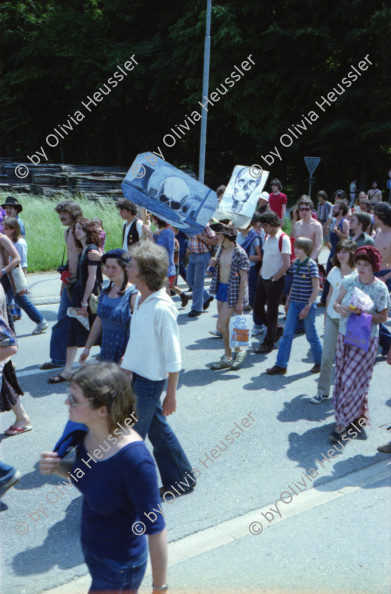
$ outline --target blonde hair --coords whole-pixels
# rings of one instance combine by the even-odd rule
[[[151,291],[157,291],[162,287],[168,271],[168,254],[166,249],[151,242],[141,241],[131,248],[130,253],[131,257],[135,260],[139,269],[139,276]]]
[[[294,247],[300,248],[301,249],[305,252],[307,256],[310,256],[312,252],[313,248],[313,244],[312,240],[306,237],[300,237],[295,240]]]

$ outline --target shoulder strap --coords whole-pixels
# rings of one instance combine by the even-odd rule
[[[282,233],[279,238],[279,250],[282,254],[282,248],[283,238],[288,236],[287,235],[287,234],[283,232]]]

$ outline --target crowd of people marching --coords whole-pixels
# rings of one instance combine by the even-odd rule
[[[101,219],[86,219],[76,201],[61,202],[55,207],[63,227],[67,258],[60,268],[62,285],[57,320],[51,330],[50,358],[40,369],[57,371],[48,378],[50,383],[70,382],[69,420],[54,451],[41,453],[40,473],[55,473],[73,483],[83,494],[81,540],[85,560],[93,580],[90,592],[115,591],[137,592],[144,575],[149,547],[154,593],[167,591],[167,547],[164,517],[150,512],[170,498],[194,491],[197,477],[167,418],[176,410],[176,392],[181,363],[180,333],[177,323],[177,305],[185,308],[191,303],[188,316],[196,321],[216,298],[218,315],[216,327],[209,330],[211,336],[222,339],[223,355],[209,366],[214,371],[240,369],[247,354],[246,348],[232,347],[229,324],[233,315],[252,315],[252,335],[263,339],[254,351],[270,360],[266,375],[286,375],[295,334],[305,333],[314,362],[308,372],[319,375],[317,391],[309,402],[320,406],[332,394],[336,422],[329,441],[342,445],[360,426],[360,433],[369,422],[368,391],[378,351],[391,363],[391,333],[385,324],[391,303],[391,205],[382,201],[375,183],[367,195],[351,183],[349,202],[343,190],[336,190],[330,200],[323,189],[316,194],[316,205],[304,194],[290,210],[286,220],[287,198],[278,179],[271,180],[271,192],[261,192],[256,213],[247,227],[238,229],[228,220],[211,220],[200,234],[188,237],[154,214],[141,217],[138,207],[124,198],[115,203],[123,223],[122,245],[105,253],[105,233]],[[2,378],[0,412],[13,411],[16,419],[5,433],[12,437],[32,430],[31,419],[19,400],[22,393],[10,358],[17,352],[14,323],[21,318],[21,308],[36,324],[33,335],[47,331],[47,322],[29,299],[25,278],[27,267],[27,245],[24,239],[25,227],[19,216],[23,206],[10,195],[2,206],[0,242],[0,361]],[[20,477],[19,470],[0,462],[0,498]],[[321,342],[315,324],[318,308],[324,308],[324,336]],[[148,540],[128,528],[143,519]],[[100,345],[99,360],[87,363],[92,346]],[[326,268],[318,262],[322,250],[329,250]],[[154,459],[143,442],[147,434],[152,445]],[[391,453],[391,444],[378,447],[383,453]],[[220,186],[216,192],[221,199],[225,186]],[[157,466],[163,486],[158,489]],[[290,218],[289,234],[282,229]],[[79,348],[79,367],[73,369]],[[74,460],[66,457],[76,447]]]

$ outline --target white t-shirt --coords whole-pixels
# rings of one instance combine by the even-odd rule
[[[263,246],[263,257],[261,270],[260,274],[263,279],[267,280],[274,276],[283,264],[282,254],[291,255],[291,245],[290,238],[285,234],[282,240],[282,250],[279,249],[279,238],[283,232],[280,228],[274,237],[269,235],[267,236]]]
[[[340,319],[340,314],[335,311],[333,307],[334,303],[338,296],[344,280],[345,279],[352,274],[355,274],[355,271],[343,277],[341,275],[341,270],[335,265],[330,271],[327,277],[328,281],[333,288],[333,290],[329,302],[327,310],[327,314],[334,319]]]
[[[125,231],[123,245],[123,249],[127,251],[128,249],[127,239],[129,231],[131,226],[134,222],[134,219],[133,221],[129,223],[125,223]],[[140,240],[143,235],[143,228],[142,230],[143,225],[143,221],[138,219],[136,223],[137,229],[137,230]]]
[[[27,244],[24,238],[20,237],[16,243],[14,243],[14,245],[21,258],[20,268],[27,268],[27,250],[28,252]],[[10,258],[11,262],[12,258]]]

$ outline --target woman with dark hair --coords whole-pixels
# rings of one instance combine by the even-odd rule
[[[349,235],[349,222],[347,218],[349,207],[345,200],[340,199],[335,202],[332,211],[333,220],[330,229],[329,238],[331,247],[326,268],[326,274],[327,276],[333,266],[333,260],[337,243],[342,240],[348,239]],[[319,305],[326,305],[326,301],[330,285],[327,280],[325,281]]]
[[[130,259],[129,253],[121,249],[114,249],[103,255],[101,262],[105,268],[104,272],[110,281],[108,287],[103,290],[99,297],[97,315],[92,327],[84,349],[80,356],[80,363],[84,362],[88,357],[92,346],[97,343],[98,337],[102,335],[99,360],[119,363],[124,353],[129,337],[129,330],[131,314],[138,291],[128,280],[127,269]]]
[[[380,270],[381,256],[378,250],[372,246],[362,246],[356,250],[354,259],[357,267],[357,275],[351,275],[345,278],[339,294],[334,304],[334,311],[340,315],[339,328],[337,343],[335,378],[333,401],[335,412],[336,426],[330,437],[330,442],[336,442],[347,435],[353,424],[358,423],[362,428],[368,421],[368,391],[376,358],[379,339],[379,323],[386,323],[388,310],[391,302],[387,287],[382,281],[376,278],[375,273]],[[357,287],[372,299],[373,305],[367,313],[372,315],[368,350],[344,343],[346,331],[347,319],[350,315],[361,315],[362,311],[357,308],[352,310],[350,307],[352,292]]]
[[[100,292],[102,283],[101,262],[89,259],[89,253],[93,250],[99,250],[99,232],[94,222],[84,218],[80,218],[76,223],[73,230],[76,246],[83,250],[79,255],[77,271],[77,278],[72,291],[71,307],[76,309],[77,312],[89,320],[89,329],[93,325],[96,315],[91,312],[90,301],[91,295],[98,296]],[[71,317],[69,322],[69,326],[66,356],[66,364],[63,372],[49,378],[49,383],[57,384],[68,380],[72,372],[72,367],[77,351],[78,347],[84,347],[88,338],[89,330],[75,318]]]
[[[163,514],[159,512],[151,519],[151,511],[161,509],[155,464],[142,438],[132,427],[137,419],[135,412],[135,399],[127,375],[115,363],[86,364],[71,375],[70,393],[65,403],[69,406],[69,420],[84,425],[88,431],[79,433],[75,461],[62,460],[58,452],[42,452],[40,462],[40,473],[46,475],[54,473],[74,484],[84,497],[81,515],[81,544],[86,563],[92,579],[90,594],[100,592],[137,594],[145,573],[149,548],[143,533],[147,534],[152,568],[153,594],[167,590],[167,538]]]
[[[333,309],[334,302],[337,297],[344,278],[353,273],[355,268],[354,256],[356,248],[356,244],[352,241],[347,240],[343,240],[337,243],[335,255],[333,261],[334,266],[328,274],[327,279],[330,284],[330,288],[327,298],[324,319],[325,325],[320,375],[318,383],[318,394],[311,399],[311,403],[315,404],[319,404],[328,398],[330,389],[332,370],[336,350],[340,316]]]

